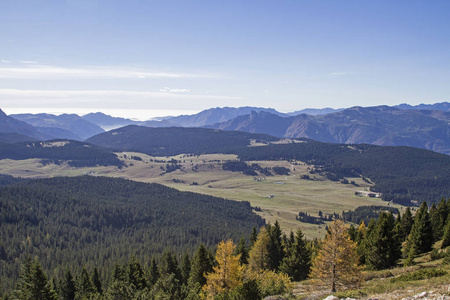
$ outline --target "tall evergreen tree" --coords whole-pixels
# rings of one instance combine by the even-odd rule
[[[180,271],[181,271],[182,282],[180,282],[186,286],[190,275],[191,269],[191,261],[189,256],[186,252],[181,261]]]
[[[438,204],[436,209],[432,215],[430,211],[430,217],[432,224],[433,229],[434,241],[437,241],[441,239],[444,233],[444,228],[447,222],[449,211],[448,206],[444,198],[442,198]]]
[[[193,287],[197,282],[200,286],[200,287],[206,284],[206,279],[205,274],[211,272],[213,267],[213,262],[210,253],[202,243],[197,250],[194,256],[192,263],[190,276],[188,282],[188,286]]]
[[[430,217],[429,218],[427,203],[423,202],[420,207],[416,214],[414,219],[414,223],[412,227],[409,235],[407,244],[406,253],[410,253],[411,246],[415,248],[414,254],[419,254],[431,251],[433,243],[433,235]]]
[[[288,275],[293,281],[298,281],[306,279],[309,273],[311,265],[311,252],[308,248],[302,232],[300,229],[296,232],[295,241],[291,246],[287,256],[283,260],[280,266],[280,271]]]
[[[248,250],[246,245],[246,241],[244,237],[241,237],[239,241],[239,243],[236,249],[236,254],[240,254],[240,261],[241,265],[244,265],[248,263]]]
[[[96,289],[92,282],[90,277],[87,271],[86,267],[83,267],[78,279],[77,292],[77,298],[87,298],[89,299],[96,291]]]
[[[100,278],[100,276],[97,267],[94,267],[94,268],[91,280],[94,286],[97,293],[101,295],[103,294],[103,290],[102,285]]]
[[[399,233],[400,235],[400,239],[402,242],[405,241],[407,237],[408,237],[411,230],[412,226],[414,222],[410,208],[411,207],[407,207],[405,212],[402,217],[401,222]]]
[[[443,241],[442,242],[441,248],[443,249],[449,246],[450,246],[450,221],[447,221],[447,223],[444,229]]]
[[[66,269],[64,276],[61,280],[60,283],[59,293],[62,300],[73,300],[75,299],[76,291],[75,281],[71,272],[69,269]]]
[[[153,257],[151,261],[149,272],[148,279],[149,284],[152,286],[157,282],[160,276],[157,263],[156,264],[156,259]]]
[[[353,224],[351,224],[348,231],[349,235],[352,240],[356,242],[358,232]]]
[[[252,230],[252,232],[250,236],[250,247],[248,248],[251,248],[256,241],[257,239],[258,233],[256,227],[253,227]]]
[[[378,220],[376,226],[367,238],[366,247],[366,258],[365,260],[368,268],[378,270],[384,269],[395,266],[401,257],[401,245],[398,238],[398,235],[395,229],[395,219],[391,212],[388,214],[383,211]]]
[[[32,261],[30,257],[22,264],[22,268],[18,283],[17,284],[17,288],[14,292],[14,298],[22,300],[56,300],[57,296],[50,283],[45,273],[42,269],[40,263],[36,260]]]
[[[128,265],[127,274],[128,272],[128,283],[133,286],[131,287],[136,290],[141,290],[145,288],[146,288],[147,284],[145,278],[144,272],[139,261],[138,261],[134,255],[130,258]]]
[[[181,276],[181,272],[179,268],[177,259],[176,258],[172,252],[168,250],[165,250],[163,254],[162,258],[159,265],[160,269],[159,268],[160,276],[162,277],[169,276],[167,275],[173,274],[175,275],[175,279],[177,279],[180,283],[182,279]]]
[[[282,230],[277,220],[272,227],[269,225],[267,226],[269,238],[268,251],[268,269],[273,271],[277,271],[284,257],[284,253],[282,243]]]

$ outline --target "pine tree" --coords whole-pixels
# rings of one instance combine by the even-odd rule
[[[434,241],[438,241],[439,240],[443,237],[445,225],[446,225],[449,213],[448,205],[447,204],[444,198],[442,198],[438,204],[435,212],[432,216],[430,212],[430,218],[432,222],[433,231],[434,237]]]
[[[103,290],[102,285],[98,271],[97,267],[94,267],[94,268],[91,280],[94,286],[97,293],[101,295],[103,294]]]
[[[280,271],[286,274],[294,281],[298,281],[306,279],[309,273],[311,265],[311,252],[308,248],[302,232],[300,229],[296,232],[295,241],[288,252],[289,254],[284,258],[282,263],[280,266]]]
[[[181,283],[186,285],[188,281],[190,275],[191,267],[191,261],[189,256],[186,252],[181,261],[181,265],[180,269],[181,273],[182,281]]]
[[[151,286],[153,286],[158,280],[160,276],[157,263],[156,264],[156,259],[153,257],[151,261],[149,272],[149,276],[148,281]]]
[[[176,258],[171,251],[166,250],[163,254],[160,263],[159,267],[161,268],[159,269],[160,275],[160,279],[171,274],[174,274],[176,279],[180,282],[181,282],[181,272],[178,266],[178,262]]]
[[[267,269],[269,257],[268,259],[268,251],[269,237],[266,228],[262,227],[259,233],[256,241],[251,249],[249,253],[249,269],[253,271],[261,271]]]
[[[215,296],[223,292],[228,292],[234,290],[238,285],[242,283],[243,268],[239,262],[239,255],[234,255],[235,245],[230,239],[229,241],[219,243],[215,257],[217,262],[217,266],[213,267],[213,272],[206,275],[207,282],[203,289],[208,299],[214,299]]]
[[[60,295],[63,300],[74,300],[75,298],[76,292],[76,288],[74,279],[72,274],[70,270],[68,269],[67,268],[61,281],[59,287],[60,285]]]
[[[246,246],[246,242],[244,237],[241,237],[239,241],[239,243],[236,249],[236,253],[234,254],[240,254],[240,261],[241,265],[246,265],[248,262],[248,250]]]
[[[134,255],[130,258],[128,265],[127,274],[128,272],[128,283],[133,286],[131,287],[135,290],[141,290],[145,288],[146,288],[147,284],[145,279],[144,272],[139,261],[138,261]]]
[[[252,230],[252,232],[250,236],[250,249],[256,241],[257,239],[258,233],[256,227],[253,227]]]
[[[89,298],[96,292],[96,288],[95,288],[87,271],[85,267],[83,267],[80,275],[78,279],[77,294],[77,298]]]
[[[366,258],[365,260],[368,268],[371,269],[379,270],[395,266],[401,257],[401,245],[398,238],[398,235],[395,229],[395,219],[392,213],[388,214],[383,211],[378,220],[376,226],[367,239],[366,248]]]
[[[402,242],[405,241],[409,234],[411,230],[412,226],[414,222],[410,208],[411,207],[407,207],[405,212],[403,216],[402,217],[400,229],[399,233],[400,235],[400,239]]]
[[[351,239],[351,240],[356,242],[357,237],[358,233],[358,232],[353,224],[351,224],[348,231],[349,235]]]
[[[45,273],[42,269],[40,263],[36,260],[32,261],[30,257],[22,264],[22,268],[17,287],[14,293],[14,298],[22,300],[56,300],[57,296],[55,292],[52,288],[50,283]]]
[[[331,292],[336,292],[337,288],[341,286],[349,286],[359,282],[361,277],[361,269],[358,265],[359,258],[356,252],[356,243],[351,240],[348,234],[348,232],[343,221],[339,220],[335,220],[329,227],[329,232],[325,238],[313,262],[311,270],[310,276],[317,284],[331,286]]]
[[[206,285],[206,279],[205,274],[212,272],[213,268],[213,262],[211,258],[210,253],[202,243],[197,250],[195,254],[192,262],[190,276],[188,280],[188,284],[191,288],[197,283],[201,286]]]
[[[284,257],[284,253],[281,239],[282,235],[282,230],[277,220],[273,226],[267,225],[267,229],[269,237],[268,252],[268,269],[273,271],[277,271]]]
[[[407,244],[406,253],[410,253],[410,248],[413,247],[415,248],[414,254],[419,254],[431,251],[433,243],[433,235],[431,223],[428,211],[427,203],[423,202],[416,214],[414,219],[414,223],[412,227],[409,235]]]
[[[441,247],[443,249],[449,246],[450,246],[450,221],[447,221],[447,225],[445,227],[443,238],[442,244]]]

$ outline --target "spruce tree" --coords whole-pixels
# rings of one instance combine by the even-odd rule
[[[443,249],[449,246],[450,246],[450,221],[447,221],[447,225],[445,227],[442,243],[441,248]],[[447,252],[450,253],[450,251]]]
[[[188,280],[188,286],[193,287],[198,283],[200,287],[206,284],[205,274],[211,272],[213,267],[213,262],[210,253],[202,243],[197,250],[192,261],[190,276]]]
[[[74,279],[72,274],[70,270],[66,269],[64,276],[60,282],[60,288],[59,288],[61,300],[74,300],[75,298],[76,292],[76,288]]]
[[[356,241],[358,232],[353,224],[351,224],[348,231],[349,235],[352,240],[352,241]]]
[[[365,256],[365,261],[369,269],[381,270],[392,267],[396,265],[401,256],[401,245],[398,238],[398,235],[395,229],[395,217],[390,213],[388,214],[383,212],[380,216],[375,227],[368,237],[365,245],[366,249]]]
[[[442,198],[438,204],[434,215],[432,217],[430,213],[430,216],[433,227],[434,241],[438,241],[442,238],[444,233],[444,229],[448,219],[449,211],[448,206],[444,198]]]
[[[191,269],[191,261],[189,256],[186,252],[181,261],[180,271],[181,271],[182,282],[180,282],[186,286],[190,275]]]
[[[413,224],[414,222],[410,208],[411,207],[407,207],[405,212],[402,217],[401,222],[400,231],[399,229],[400,239],[402,242],[406,240],[406,239],[409,235]]]
[[[182,279],[181,273],[180,269],[178,265],[178,262],[175,256],[171,251],[167,250],[163,252],[163,255],[159,265],[160,279],[158,280],[163,280],[171,274],[174,274],[174,278],[178,283],[179,284],[178,288],[180,288]]]
[[[100,276],[97,267],[94,267],[94,268],[91,280],[94,286],[97,293],[101,295],[103,294],[103,290],[102,285],[100,278]]]
[[[250,236],[250,247],[248,248],[251,248],[256,241],[257,239],[258,233],[256,227],[253,227],[252,230],[252,232]]]
[[[246,244],[245,238],[243,237],[241,237],[239,241],[239,243],[236,249],[236,254],[240,254],[240,261],[241,265],[244,265],[248,263],[248,250]]]
[[[311,265],[311,252],[308,248],[302,232],[300,229],[296,232],[295,241],[292,245],[289,250],[289,254],[283,259],[282,263],[279,268],[280,271],[286,274],[294,281],[298,281],[306,279],[309,273]]]
[[[433,235],[431,223],[428,211],[427,203],[423,202],[420,207],[416,214],[414,219],[414,223],[412,227],[409,235],[407,244],[406,253],[410,253],[410,248],[414,246],[414,254],[419,254],[431,251],[433,243]]]
[[[85,267],[83,267],[80,275],[78,279],[77,292],[77,298],[89,298],[96,292],[96,288],[95,288],[87,271]]]
[[[17,284],[17,288],[14,293],[14,298],[28,300],[56,300],[57,298],[56,292],[53,289],[45,273],[42,269],[40,263],[36,260],[32,261],[30,257],[22,264],[22,268],[18,283]]]
[[[134,255],[132,255],[128,264],[127,274],[128,272],[128,283],[133,286],[131,287],[136,290],[141,290],[145,288],[146,288],[147,284],[145,279],[144,272],[139,261],[138,261]]]
[[[148,281],[151,286],[153,286],[158,280],[160,276],[157,263],[156,264],[156,259],[153,257],[151,261],[149,272]]]
[[[268,247],[268,270],[276,271],[280,265],[284,257],[284,253],[282,243],[281,236],[282,238],[282,233],[281,228],[277,220],[273,226],[268,225],[269,242]]]

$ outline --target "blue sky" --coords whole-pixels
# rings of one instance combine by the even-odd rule
[[[7,114],[19,112],[80,113],[102,111],[113,115],[146,119],[154,116],[188,114],[212,107],[235,106],[250,106],[271,107],[284,112],[308,108],[393,105],[405,102],[413,104],[449,101],[450,89],[450,1],[365,1],[359,0],[297,1],[230,1],[70,0],[1,0],[0,5],[0,106]]]

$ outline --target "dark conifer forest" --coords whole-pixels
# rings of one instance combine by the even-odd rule
[[[260,228],[265,222],[258,216],[254,214],[248,202],[237,202],[189,192],[181,192],[161,185],[140,183],[127,180],[98,177],[83,176],[71,178],[57,178],[20,181],[14,184],[0,188],[0,249],[2,253],[0,260],[0,275],[2,283],[9,289],[19,274],[19,263],[29,256],[38,258],[45,271],[54,271],[60,274],[68,267],[77,273],[82,266],[91,267],[95,265],[106,272],[105,266],[110,266],[127,260],[133,255],[149,265],[151,256],[159,257],[167,248],[178,256],[184,253],[192,253],[201,244],[212,247],[222,240],[229,239],[237,240],[242,236],[248,236],[253,227]],[[109,278],[110,274],[102,273],[103,278]]]

